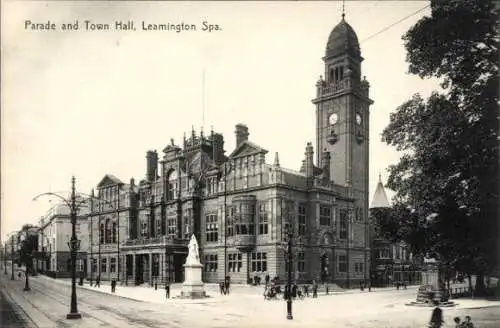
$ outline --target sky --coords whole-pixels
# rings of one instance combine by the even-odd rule
[[[2,1],[1,194],[1,236],[4,241],[7,234],[27,223],[35,224],[57,199],[48,197],[33,201],[36,195],[46,192],[69,194],[71,178],[75,174],[77,192],[89,193],[106,173],[114,174],[127,184],[132,176],[138,181],[146,176],[146,150],[156,149],[160,154],[171,138],[179,145],[184,133],[190,133],[192,127],[209,132],[211,128],[224,134],[226,155],[235,147],[234,126],[238,123],[247,124],[250,133],[249,140],[269,150],[266,161],[272,163],[275,151],[279,153],[281,167],[299,170],[306,144],[311,140],[315,147],[315,108],[311,101],[315,95],[315,84],[324,69],[322,59],[330,31],[341,20],[342,2],[131,2],[42,2]],[[387,177],[386,167],[398,161],[400,154],[381,141],[381,133],[389,121],[389,114],[416,92],[426,96],[439,87],[437,81],[409,75],[402,35],[423,16],[431,14],[428,8],[378,34],[382,30],[428,5],[428,1],[346,1],[345,18],[357,33],[363,57],[362,72],[371,84],[370,95],[374,102],[370,109],[370,201],[381,173],[383,182]],[[137,31],[85,31],[85,20],[113,26],[115,21],[134,21]],[[142,23],[198,24],[198,31],[142,31]],[[24,29],[27,19],[34,23],[55,23],[56,31]],[[79,22],[80,30],[62,31],[60,24]],[[201,31],[202,21],[219,26],[219,31]]]

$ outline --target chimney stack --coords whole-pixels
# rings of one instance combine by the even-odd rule
[[[313,159],[314,153],[313,149],[312,144],[311,142],[308,142],[306,147],[305,156],[305,173],[307,177],[310,177],[314,176],[314,166]]]
[[[248,133],[248,128],[246,125],[242,124],[237,124],[235,127],[236,143],[236,147],[237,147],[243,142],[248,140],[249,132]]]
[[[156,180],[156,174],[158,167],[158,155],[156,150],[152,151],[152,150],[148,151],[147,152],[146,158],[147,160],[147,168],[146,177],[148,181],[152,182]]]

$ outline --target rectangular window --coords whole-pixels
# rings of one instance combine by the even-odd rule
[[[339,232],[339,238],[342,239],[346,239],[347,237],[347,227],[348,223],[347,218],[347,211],[344,209],[343,208],[340,212],[340,220],[339,225],[340,223]]]
[[[355,273],[363,273],[363,265],[365,264],[361,263],[355,263]]]
[[[103,273],[107,272],[107,260],[106,258],[102,258],[101,261],[101,272]]]
[[[168,218],[167,223],[167,233],[170,237],[174,237],[176,236],[177,226],[177,219],[174,217],[170,217],[172,218]]]
[[[331,208],[327,206],[320,206],[320,225],[325,226],[330,226],[331,224]]]
[[[240,253],[231,253],[233,254],[228,254],[228,272],[240,272],[242,267],[242,254]]]
[[[162,222],[160,216],[156,219],[156,228],[155,235],[156,237],[161,236],[162,232]]]
[[[387,248],[383,248],[385,249],[379,249],[379,257],[377,258],[382,259],[389,259],[390,257],[390,250]]]
[[[177,193],[178,195],[177,188],[177,182],[169,182],[168,185],[168,200],[172,200],[177,198]]]
[[[251,256],[251,272],[266,272],[267,270],[267,253],[258,252],[254,252]]]
[[[306,272],[305,267],[305,253],[303,252],[298,252],[297,255],[297,268],[298,272]]]
[[[206,223],[205,227],[206,231],[206,241],[209,242],[217,242],[218,240],[218,224],[217,220],[218,220],[217,214],[208,214],[210,215],[206,215]]]
[[[233,224],[234,220],[235,208],[231,206],[232,207],[227,207],[227,214],[226,218],[227,222],[226,227],[227,225],[227,237],[234,236],[234,228]]]
[[[259,205],[259,215],[258,219],[259,221],[259,226],[258,233],[261,234],[268,234],[269,225],[268,222],[267,208],[266,204],[268,203],[264,202],[260,204]]]
[[[116,272],[116,258],[111,258],[110,261],[110,272],[112,273]]]
[[[299,236],[303,236],[306,234],[307,228],[306,230],[307,225],[306,224],[307,220],[306,213],[306,205],[302,204],[300,204],[298,208],[298,234]]]
[[[193,209],[192,208],[188,208],[185,210],[185,214],[183,218],[181,232],[182,230],[182,235],[184,239],[189,239],[191,235],[191,221]]]
[[[217,254],[208,254],[206,255],[205,256],[205,272],[217,272],[218,264],[218,258]]]
[[[338,271],[339,273],[343,273],[347,272],[347,257],[344,255],[339,255],[338,258]]]

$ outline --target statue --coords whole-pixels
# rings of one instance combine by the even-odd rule
[[[195,263],[200,263],[199,250],[199,248],[195,235],[193,234],[188,245],[188,251],[189,249],[188,256],[186,262],[190,264]]]

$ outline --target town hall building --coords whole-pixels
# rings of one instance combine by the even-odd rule
[[[193,233],[199,242],[204,282],[219,282],[229,275],[232,283],[246,283],[256,276],[262,278],[267,274],[285,281],[287,272],[286,243],[291,235],[293,246],[293,278],[300,282],[316,280],[334,283],[343,287],[353,287],[369,279],[370,257],[368,209],[369,157],[369,84],[362,75],[361,66],[363,59],[355,32],[342,15],[342,20],[334,27],[329,36],[324,57],[324,75],[316,82],[316,94],[313,100],[316,130],[315,146],[310,142],[305,143],[304,156],[296,171],[281,167],[278,153],[269,155],[265,147],[251,142],[249,127],[238,123],[235,128],[236,148],[226,152],[223,135],[212,131],[208,134],[192,132],[177,146],[172,140],[159,155],[157,151],[148,151],[146,157],[146,178],[136,183],[132,178],[127,184],[109,173],[101,180],[93,197],[89,217],[90,241],[88,274],[94,279],[117,279],[128,283],[183,282],[183,265],[188,252],[187,245]]]

